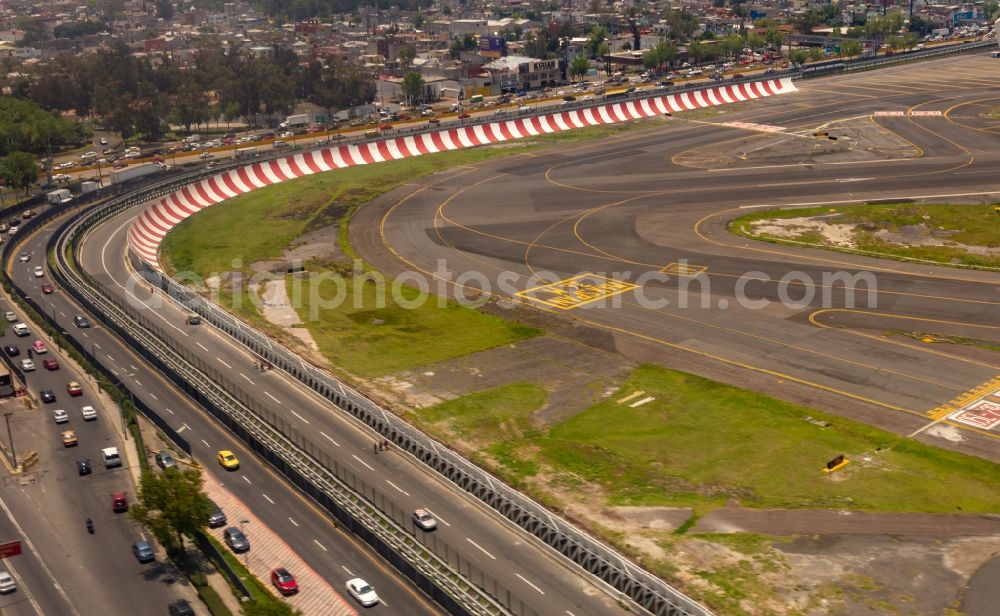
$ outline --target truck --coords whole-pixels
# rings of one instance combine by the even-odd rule
[[[46,194],[48,203],[55,205],[60,205],[68,203],[72,200],[72,193],[67,189],[57,189]]]
[[[94,181],[83,181],[81,184],[81,193],[86,194],[97,191],[99,187],[98,183]]]
[[[234,154],[234,158],[238,159],[259,157],[259,154],[256,147],[248,147],[246,148],[239,148],[235,150]]]
[[[116,184],[136,178],[166,170],[166,165],[162,163],[143,163],[112,171],[110,175],[112,184]]]
[[[310,114],[297,114],[295,115],[291,115],[286,117],[285,121],[280,124],[280,128],[287,128],[304,125],[310,122]]]

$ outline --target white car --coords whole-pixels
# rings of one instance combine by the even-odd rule
[[[68,423],[70,419],[68,414],[65,410],[57,409],[53,411],[53,418],[56,424]]]
[[[36,367],[33,360],[25,358],[21,360],[20,364],[22,372],[26,372],[35,371]]]
[[[13,592],[16,590],[16,584],[11,574],[6,571],[0,571],[0,594],[5,594]]]
[[[44,276],[44,270],[42,266],[35,266],[34,271],[34,275],[36,278],[40,278]]]
[[[100,137],[100,145],[104,146],[108,145],[108,141],[106,138],[102,137],[101,139]]]
[[[84,421],[89,421],[96,420],[98,416],[96,410],[90,405],[82,407],[81,412],[82,417]]]
[[[421,508],[414,511],[413,518],[414,523],[425,531],[429,531],[435,529],[437,526],[437,521],[431,512],[426,509]]]
[[[360,578],[355,578],[348,581],[346,584],[348,592],[364,607],[369,607],[375,605],[379,602],[379,598],[374,589],[364,580]]]
[[[30,253],[26,251],[20,253],[19,258],[19,262],[29,262],[31,258],[31,253]]]
[[[9,322],[13,323],[18,321],[18,316],[12,311],[6,311],[4,314],[5,319]]]
[[[68,181],[71,179],[69,175],[65,174],[56,174],[52,176],[52,178],[54,182]]]

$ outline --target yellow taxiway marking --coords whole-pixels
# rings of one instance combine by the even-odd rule
[[[939,419],[955,411],[980,398],[982,398],[1000,390],[1000,375],[975,388],[961,394],[952,400],[929,411],[927,415],[933,419]]]
[[[697,266],[682,262],[676,262],[668,265],[660,271],[664,273],[684,277],[695,277],[708,269],[708,266]]]
[[[617,280],[590,273],[585,273],[566,279],[544,285],[536,286],[514,294],[516,296],[563,310],[569,310],[598,301],[638,288],[639,286],[623,280]]]

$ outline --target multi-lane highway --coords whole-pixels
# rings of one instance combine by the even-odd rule
[[[144,536],[144,530],[124,513],[112,512],[111,493],[123,490],[134,503],[136,492],[128,464],[107,470],[101,460],[101,448],[121,445],[120,419],[115,408],[104,405],[106,398],[96,394],[89,379],[31,324],[31,334],[20,338],[5,332],[3,346],[16,346],[20,354],[9,359],[19,365],[34,342],[41,339],[47,351],[32,354],[36,369],[24,374],[33,409],[27,411],[21,398],[4,401],[4,411],[13,411],[12,429],[19,460],[36,451],[38,460],[21,475],[6,476],[0,503],[0,540],[22,540],[22,555],[0,561],[0,569],[12,571],[20,584],[16,593],[0,596],[0,611],[7,615],[63,615],[78,616],[95,613],[136,613],[151,605],[165,607],[176,598],[194,599],[195,595],[182,576],[158,553],[156,563],[139,564],[132,554],[131,545]],[[44,251],[32,254],[29,262],[16,262],[11,266],[17,279],[33,281],[34,292],[49,278],[34,278],[33,267],[44,264]],[[60,435],[67,430],[74,431],[79,445],[65,448]],[[89,459],[93,473],[82,476],[78,471],[77,460]],[[70,380],[81,384],[84,394],[71,397],[66,391]],[[97,420],[84,420],[80,410],[89,405],[97,411]],[[52,412],[65,409],[69,421],[56,425]],[[61,324],[72,328],[72,314],[55,312]],[[38,393],[44,390],[52,391],[56,401],[43,404]],[[91,518],[96,529],[92,536],[85,528],[85,519]],[[3,303],[2,310],[12,310],[23,320],[20,308]],[[43,367],[44,360],[56,360],[58,368],[51,370]]]

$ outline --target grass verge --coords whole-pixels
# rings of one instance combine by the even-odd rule
[[[209,540],[213,542],[228,564],[245,583],[250,593],[250,601],[244,605],[243,613],[248,616],[253,616],[257,614],[265,614],[269,616],[292,616],[301,615],[300,611],[292,608],[289,604],[275,596],[263,583],[250,573],[239,559],[213,537],[209,535]]]
[[[687,506],[702,514],[731,500],[756,508],[839,508],[874,511],[954,512],[985,513],[1000,509],[1000,473],[995,463],[915,442],[868,426],[754,392],[648,364],[636,369],[616,394],[569,419],[543,430],[533,427],[529,414],[539,406],[537,398],[521,404],[509,404],[509,391],[499,388],[417,411],[420,424],[471,451],[511,451],[517,454],[518,466],[492,458],[492,468],[514,483],[522,483],[538,468],[552,469],[552,475],[571,475],[601,489],[609,505],[660,506]],[[843,452],[853,463],[831,476],[822,472],[826,461]],[[639,390],[656,399],[635,409],[615,401]]]
[[[977,249],[1000,249],[1000,213],[995,205],[967,205],[899,203],[892,204],[797,208],[787,210],[754,212],[730,221],[729,227],[732,232],[755,239],[780,243],[805,243],[812,246],[847,252],[862,252],[902,260],[912,259],[950,265],[990,268],[1000,267],[1000,254]],[[853,248],[835,245],[813,229],[801,229],[787,237],[755,232],[754,223],[793,218],[815,218],[827,223],[856,225],[852,236]],[[901,234],[907,238],[905,242],[886,239],[882,232]],[[944,245],[921,245],[919,241],[937,241]]]

